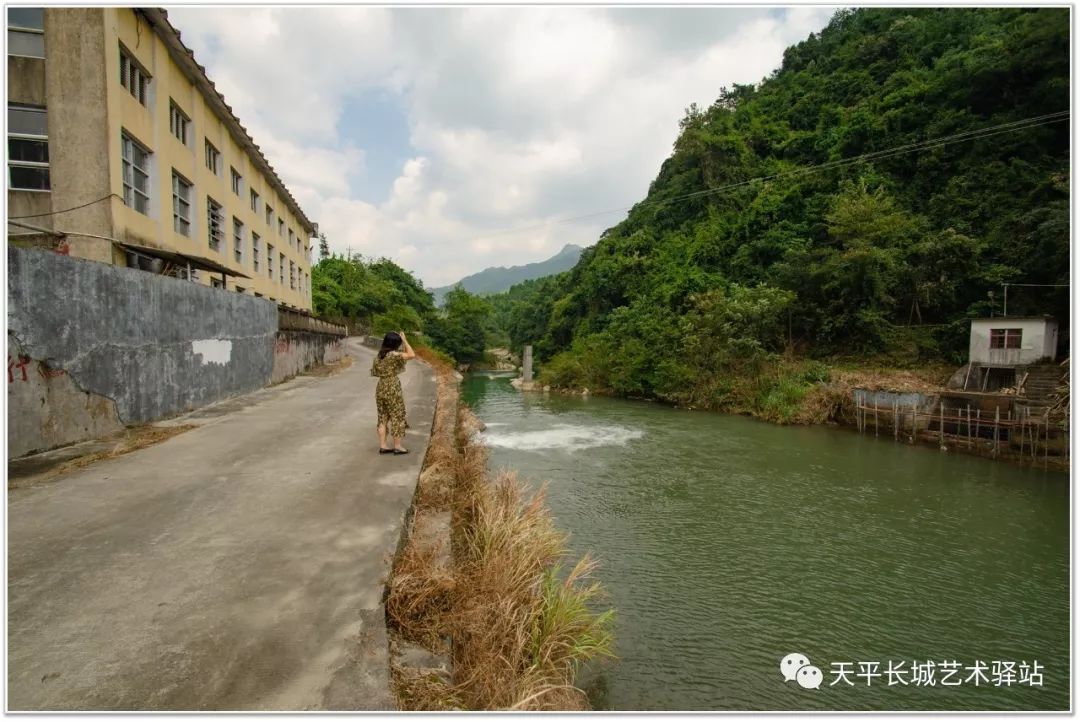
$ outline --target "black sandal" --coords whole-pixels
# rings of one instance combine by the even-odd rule
[[[385,454],[394,453],[394,449],[380,448],[379,450],[379,454]]]
[[[407,449],[393,449],[393,453],[396,455],[403,455],[409,453]]]

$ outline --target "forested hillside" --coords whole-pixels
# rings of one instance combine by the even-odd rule
[[[1070,109],[1068,9],[922,9],[874,8],[839,12],[824,30],[785,52],[780,67],[759,85],[726,88],[709,108],[689,107],[671,157],[664,162],[646,197],[566,274],[517,286],[495,304],[515,346],[533,342],[549,381],[718,407],[731,406],[734,379],[765,376],[798,385],[821,374],[819,365],[802,365],[794,381],[776,370],[794,358],[870,358],[908,364],[930,360],[960,362],[966,350],[967,318],[1001,312],[1002,283],[1067,284],[1069,251],[1069,120],[1058,113]],[[1068,324],[1068,289],[1012,289],[1009,313],[1052,313]]]

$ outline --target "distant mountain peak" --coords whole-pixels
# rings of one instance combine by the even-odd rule
[[[434,295],[436,305],[441,305],[446,293],[459,284],[467,291],[478,294],[498,293],[507,290],[515,284],[560,273],[574,267],[584,248],[574,244],[566,244],[557,254],[543,261],[511,267],[490,267],[479,272],[465,277],[456,283],[441,287],[428,289]]]

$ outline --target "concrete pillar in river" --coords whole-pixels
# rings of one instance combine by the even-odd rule
[[[533,381],[532,354],[532,345],[526,345],[524,349],[523,360],[523,381],[528,383]]]

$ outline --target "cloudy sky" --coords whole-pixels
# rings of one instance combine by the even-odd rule
[[[624,211],[552,226],[551,221],[628,206],[641,199],[673,145],[678,123],[689,103],[711,104],[721,86],[759,81],[779,65],[784,48],[823,28],[832,14],[832,8],[595,8],[563,7],[382,8],[370,7],[278,8],[169,8],[170,18],[308,215],[319,223],[334,251],[391,257],[431,286],[445,285],[488,266],[521,264],[548,258],[568,243],[592,245],[601,231],[626,217]]]

